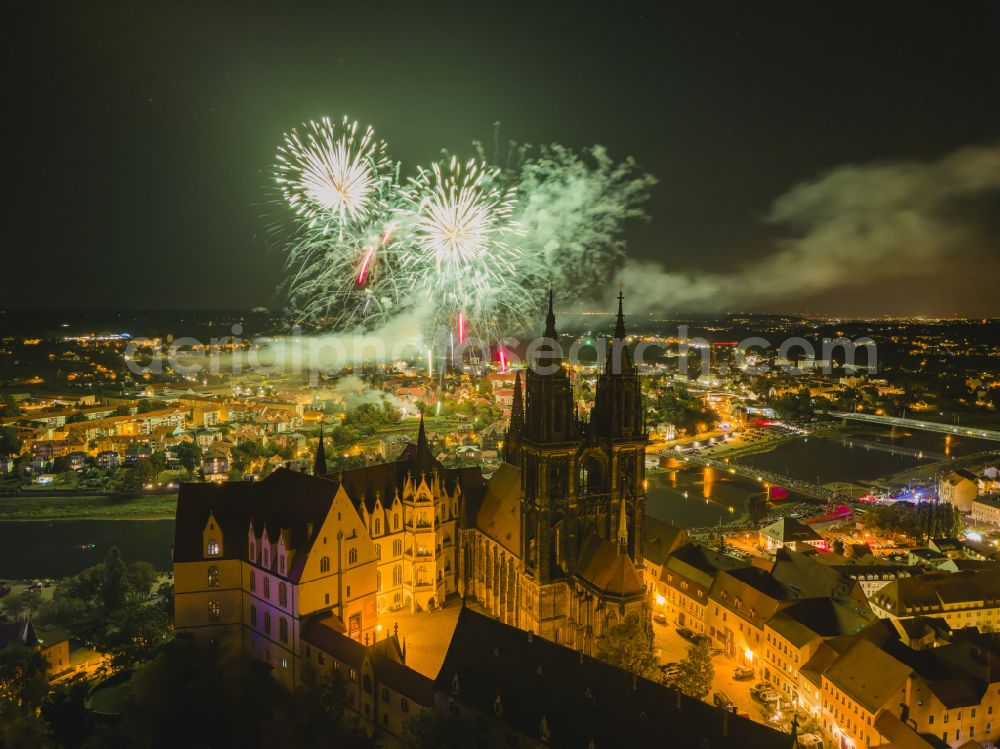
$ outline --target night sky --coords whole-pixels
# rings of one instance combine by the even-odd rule
[[[284,131],[311,117],[347,115],[374,126],[404,164],[427,163],[445,146],[466,153],[473,139],[489,139],[497,120],[505,137],[531,143],[558,142],[577,148],[603,143],[617,159],[631,155],[659,180],[647,209],[652,221],[629,229],[629,256],[679,272],[724,278],[737,268],[749,280],[758,260],[774,253],[792,230],[766,219],[776,198],[843,165],[905,161],[918,170],[965,147],[1000,148],[1000,6],[994,2],[902,3],[633,3],[488,3],[226,3],[202,2],[37,2],[8,17],[7,160],[8,191],[0,308],[277,308],[283,255],[266,241],[268,168]],[[908,258],[908,238],[899,238],[893,262],[853,280],[810,283],[799,293],[779,278],[773,294],[718,300],[714,308],[859,314],[903,313],[996,315],[995,287],[1000,274],[1000,190],[995,183],[949,204],[929,206],[962,231],[947,247]],[[951,168],[932,171],[919,189],[932,190]]]

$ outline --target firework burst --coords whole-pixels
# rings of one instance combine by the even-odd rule
[[[453,157],[445,166],[435,164],[429,169],[420,169],[403,192],[404,206],[401,215],[407,226],[407,240],[400,245],[399,268],[412,279],[412,286],[433,302],[434,315],[444,327],[457,326],[460,339],[464,339],[468,322],[476,336],[490,337],[501,323],[523,312],[524,288],[516,283],[520,252],[516,243],[521,233],[511,219],[514,203],[514,191],[497,185],[498,172],[474,160],[463,164]]]
[[[304,126],[302,134],[296,129],[286,135],[284,144],[279,150],[276,168],[276,180],[288,205],[312,227],[320,227],[325,233],[335,228],[341,238],[348,229],[362,226],[377,214],[394,187],[394,166],[387,154],[384,142],[376,138],[370,126],[359,135],[357,122],[348,122],[346,116],[338,129],[328,117]]]

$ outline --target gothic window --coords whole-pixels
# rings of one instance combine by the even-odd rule
[[[322,557],[320,560],[320,572],[323,573],[329,572],[330,568],[330,561],[329,557]]]
[[[270,553],[269,548],[265,546],[262,551],[262,563],[265,568],[270,566]]]
[[[269,599],[270,595],[270,579],[266,576],[263,581],[263,594],[266,599]]]
[[[271,631],[271,616],[270,612],[264,612],[264,632],[269,635]]]
[[[255,573],[252,569],[250,572],[249,583],[250,592],[256,592],[256,578]]]
[[[219,601],[212,600],[208,604],[208,610],[209,620],[215,622],[220,620],[221,616],[221,605]]]
[[[283,606],[287,606],[288,601],[287,588],[286,584],[284,582],[280,582],[278,588],[279,605]]]
[[[382,579],[381,572],[376,572],[376,584],[377,592],[382,592]]]
[[[393,530],[398,530],[399,528],[399,514],[397,513],[393,513]]]
[[[399,564],[393,567],[393,585],[396,586],[400,585],[402,582],[402,568]]]
[[[283,616],[279,621],[279,638],[283,643],[287,643],[288,639],[288,621]]]
[[[206,545],[206,556],[218,556],[220,553],[220,549],[219,542],[214,539],[209,539]]]
[[[279,570],[279,574],[285,574],[285,556],[280,554],[278,561]]]
[[[249,610],[250,620],[250,625],[255,627],[257,624],[257,609],[255,605],[251,605]]]
[[[249,545],[249,562],[255,562],[256,552],[256,546],[252,538]]]
[[[581,462],[578,475],[578,490],[581,495],[601,493],[603,484],[603,472],[601,463],[595,456],[590,455]]]
[[[218,567],[212,564],[208,569],[208,585],[212,587],[218,586],[220,583],[220,572]]]
[[[357,551],[355,548],[351,548],[348,553],[348,564],[357,564]]]
[[[402,554],[403,546],[402,540],[397,539],[393,543],[393,555],[398,556]]]
[[[377,517],[374,521],[374,535],[381,535],[381,519]]]

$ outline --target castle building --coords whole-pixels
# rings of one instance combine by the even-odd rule
[[[525,395],[522,403],[520,373],[515,383],[510,425],[504,444],[504,462],[492,477],[481,500],[467,492],[461,534],[461,592],[505,622],[589,654],[595,652],[598,637],[630,615],[646,616],[643,575],[642,536],[645,499],[645,447],[647,443],[638,375],[627,348],[621,294],[616,324],[589,420],[583,420],[575,410],[570,373],[560,358],[551,292],[544,336],[548,343],[526,370]]]
[[[314,477],[281,467],[263,481],[182,485],[178,499],[174,548],[175,628],[215,638],[234,634],[249,650],[273,665],[278,676],[292,684],[298,678],[302,651],[301,632],[312,618],[324,617],[356,641],[374,640],[379,613],[393,609],[431,610],[457,591],[458,514],[465,486],[480,494],[484,483],[478,468],[445,469],[432,457],[422,420],[416,444],[408,446],[396,462]],[[314,470],[324,468],[325,455],[320,447]]]

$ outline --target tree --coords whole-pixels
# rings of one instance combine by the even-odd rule
[[[142,414],[155,411],[168,409],[168,403],[162,400],[157,400],[143,400],[139,402],[137,409],[137,414]]]
[[[833,540],[832,548],[833,552],[839,555],[843,555],[845,550],[844,540],[837,538]]]
[[[20,454],[22,442],[18,436],[17,430],[11,427],[0,427],[0,456],[8,456]]]
[[[118,547],[110,547],[103,564],[101,588],[100,592],[104,609],[108,612],[114,612],[121,608],[125,601],[127,590],[127,569]]]
[[[0,747],[47,747],[52,745],[48,727],[37,713],[48,691],[45,659],[39,651],[15,641],[0,650]]]
[[[112,614],[104,630],[96,639],[98,646],[109,655],[112,670],[117,671],[131,669],[139,664],[152,658],[160,646],[168,640],[170,631],[169,619],[161,607],[147,604],[133,599]]]
[[[430,710],[419,712],[404,723],[404,746],[408,749],[462,749],[474,744],[476,734],[470,720],[463,716],[457,716],[447,712]]]
[[[194,442],[182,442],[176,446],[176,453],[181,466],[185,468],[189,474],[193,473],[196,467],[201,465],[202,459],[202,451],[198,444]]]
[[[658,666],[653,647],[651,634],[648,625],[644,625],[637,615],[631,614],[622,624],[614,625],[600,640],[597,658],[633,674],[647,678],[656,679],[658,675]]]
[[[689,651],[687,657],[680,662],[678,667],[680,672],[676,680],[676,687],[689,696],[701,699],[707,695],[711,687],[714,672],[708,639],[701,639]]]
[[[153,483],[158,476],[158,472],[152,462],[148,459],[143,458],[132,468],[126,474],[123,484],[127,490],[134,491],[142,488],[148,484]]]
[[[13,619],[18,619],[24,617],[30,617],[39,607],[41,603],[41,595],[39,591],[31,590],[26,589],[16,594],[8,595],[2,602],[2,607],[5,613]]]
[[[149,596],[155,583],[158,579],[159,575],[154,566],[147,561],[139,560],[129,564],[126,578],[129,589],[134,593],[144,598]]]

